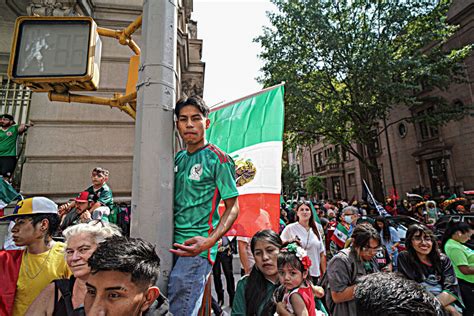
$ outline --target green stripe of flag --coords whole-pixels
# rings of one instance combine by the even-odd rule
[[[9,183],[1,179],[0,180],[0,200],[7,204],[16,199],[21,195],[17,192],[15,190]]]
[[[273,141],[282,141],[284,116],[284,86],[282,85],[275,88],[248,98],[236,103],[220,109],[217,111],[210,113],[209,117],[211,122],[210,128],[206,132],[208,140],[226,152],[231,153],[242,148],[254,145],[259,143]]]
[[[338,223],[337,227],[336,225],[336,230],[338,230],[344,234],[344,235],[348,236],[349,234],[348,230],[340,223]]]
[[[313,201],[309,201],[310,203],[310,207],[312,211],[313,215],[313,216],[315,220],[318,224],[321,224],[321,222],[314,206],[312,202]]]

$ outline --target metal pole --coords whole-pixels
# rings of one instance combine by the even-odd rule
[[[386,119],[385,115],[383,119],[384,127],[385,131],[384,131],[386,139],[387,149],[388,156],[389,160],[389,164],[392,182],[393,189],[395,195],[396,190],[396,186],[395,181],[393,164],[390,145],[389,139],[387,125]]]
[[[161,259],[161,273],[158,285],[163,293],[167,294],[167,284],[172,265],[172,254],[168,251],[171,247],[173,238],[173,191],[174,187],[173,128],[173,110],[176,97],[176,77],[177,27],[177,0],[144,0],[143,15],[143,49],[137,87],[137,114],[135,132],[135,143],[133,165],[132,204],[132,236],[142,238],[156,245],[158,253]]]

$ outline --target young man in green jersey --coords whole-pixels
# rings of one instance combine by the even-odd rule
[[[30,125],[23,124],[19,125],[16,125],[13,116],[8,114],[4,114],[0,116],[0,175],[8,179],[11,177],[16,166],[17,158],[17,140],[18,136],[22,134],[27,130]]]
[[[217,253],[217,242],[231,227],[238,215],[239,211],[237,201],[238,193],[235,182],[235,166],[233,160],[229,156],[214,145],[207,143],[204,132],[209,128],[210,121],[208,117],[209,109],[200,97],[194,96],[178,101],[175,108],[177,129],[186,146],[186,150],[176,153],[175,162],[174,226],[174,249],[169,250],[176,255],[177,259],[170,275],[168,292],[170,301],[170,311],[175,315],[197,315],[201,303],[206,281]],[[220,199],[224,200],[225,210],[220,217],[218,210]]]

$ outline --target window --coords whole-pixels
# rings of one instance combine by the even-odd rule
[[[344,149],[342,149],[342,161],[349,161],[350,159],[350,155],[348,151]]]
[[[350,186],[354,186],[356,185],[355,174],[356,173],[349,173],[348,176],[348,185]]]
[[[400,137],[403,138],[407,135],[407,127],[405,123],[403,122],[401,122],[398,126],[398,132]]]
[[[313,159],[314,167],[317,169],[320,165],[318,163],[317,157],[317,153],[316,153],[314,154],[313,155]]]
[[[381,153],[380,141],[378,136],[377,133],[378,133],[377,129],[375,129],[371,131],[372,137],[372,143],[370,143],[367,147],[369,156],[377,155],[377,154]]]
[[[418,124],[419,130],[419,134],[421,138],[421,140],[425,140],[437,137],[439,133],[438,127],[431,124],[425,121],[420,121]],[[430,113],[434,111],[434,107],[431,107],[417,113],[417,116],[426,116],[426,117],[430,115]]]
[[[28,109],[31,99],[31,92],[28,88],[24,88],[24,87],[11,81],[5,76],[0,76],[0,113],[6,113],[10,114],[15,117],[15,121],[19,124],[27,122],[27,117]]]

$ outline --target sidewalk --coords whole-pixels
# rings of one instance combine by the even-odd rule
[[[226,289],[227,288],[226,281],[224,275],[224,273],[221,273],[222,285],[223,283],[224,291],[224,305],[222,306],[223,312],[224,310],[224,315],[230,315],[231,311],[231,306],[229,306],[229,298]],[[234,285],[236,288],[237,283],[241,278],[240,269],[241,271],[240,264],[239,254],[234,254],[233,257],[233,270],[235,285]],[[217,301],[217,295],[214,288],[214,283],[212,283],[212,295]],[[216,315],[213,313],[212,311],[212,315]]]

